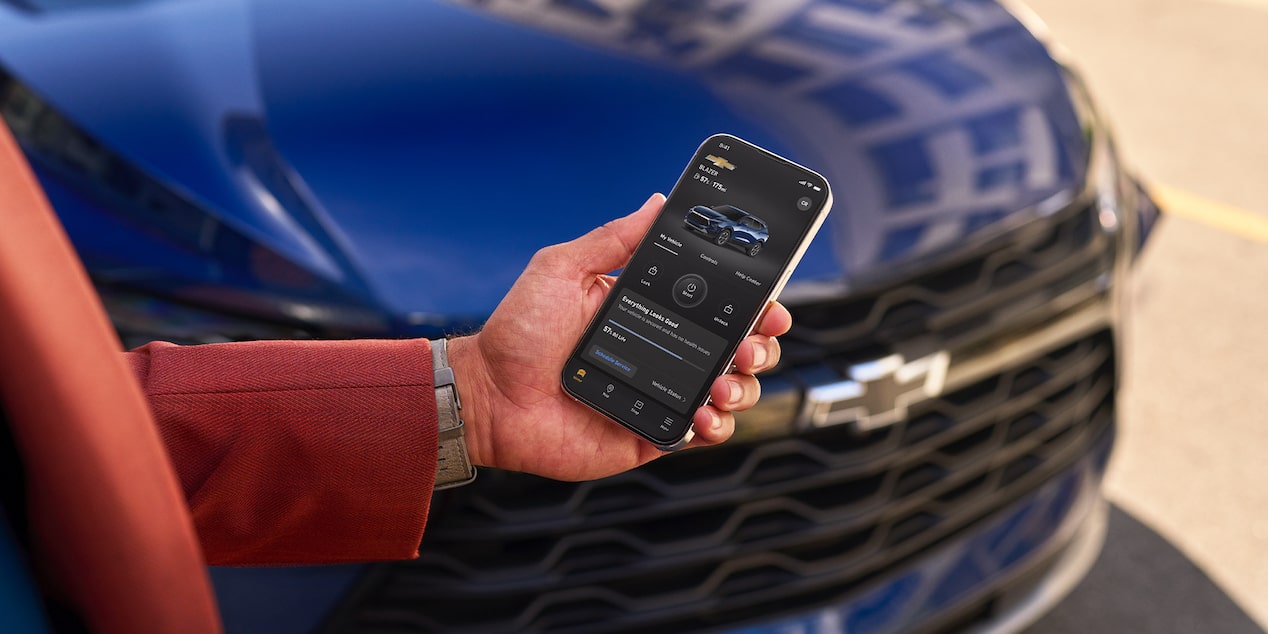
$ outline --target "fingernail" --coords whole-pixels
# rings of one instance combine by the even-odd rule
[[[720,431],[723,426],[723,422],[720,416],[716,414],[712,415],[711,429],[714,431]]]
[[[741,399],[743,394],[743,389],[737,381],[732,380],[728,380],[728,388],[729,392],[728,399],[728,403],[735,403]]]
[[[753,356],[753,363],[756,368],[763,368],[769,356],[769,353],[766,346],[758,344],[759,345],[755,345],[755,350]]]

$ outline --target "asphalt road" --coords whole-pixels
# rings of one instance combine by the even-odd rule
[[[1077,632],[1263,632],[1268,623],[1268,389],[1268,177],[1268,12],[1268,0],[1035,0],[1029,2],[1086,77],[1098,102],[1114,124],[1127,159],[1153,186],[1168,213],[1140,262],[1131,291],[1133,301],[1118,444],[1105,484],[1113,506],[1104,553],[1083,584],[1031,631],[1046,634]]]

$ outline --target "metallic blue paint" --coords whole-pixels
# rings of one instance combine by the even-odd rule
[[[339,325],[341,308],[359,313],[344,329],[405,334],[411,325],[477,322],[493,308],[536,248],[573,237],[636,206],[649,192],[670,187],[685,157],[707,134],[728,130],[823,171],[840,194],[831,225],[808,253],[795,279],[874,284],[896,271],[1012,227],[1044,201],[1082,188],[1087,147],[1056,63],[1015,19],[992,1],[952,0],[935,6],[802,0],[777,3],[638,2],[618,14],[597,4],[557,3],[530,13],[510,2],[316,3],[304,1],[194,0],[187,2],[124,2],[95,7],[49,2],[26,11],[0,9],[0,65],[83,131],[270,257],[287,261],[311,278],[306,293],[245,267],[233,279],[207,254],[160,245],[102,213],[99,191],[42,171],[77,242],[114,258],[105,272],[127,270],[131,284],[247,314]],[[318,303],[314,295],[341,297],[320,310],[295,310],[293,304]],[[124,250],[101,244],[105,237],[142,246]]]
[[[49,631],[48,624],[40,610],[41,602],[36,587],[26,566],[26,557],[11,530],[7,519],[0,514],[0,631],[18,634],[35,634]]]

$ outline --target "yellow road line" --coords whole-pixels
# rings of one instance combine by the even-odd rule
[[[1201,197],[1182,190],[1166,186],[1155,185],[1148,188],[1164,213],[1174,216],[1181,217],[1242,237],[1268,245],[1268,217],[1257,213]]]

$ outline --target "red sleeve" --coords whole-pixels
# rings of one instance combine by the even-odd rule
[[[272,341],[183,346],[153,342],[126,355],[146,394],[164,442],[178,474],[208,563],[233,565],[325,563],[415,558],[427,516],[437,468],[437,419],[429,343],[425,340],[365,341]]]

